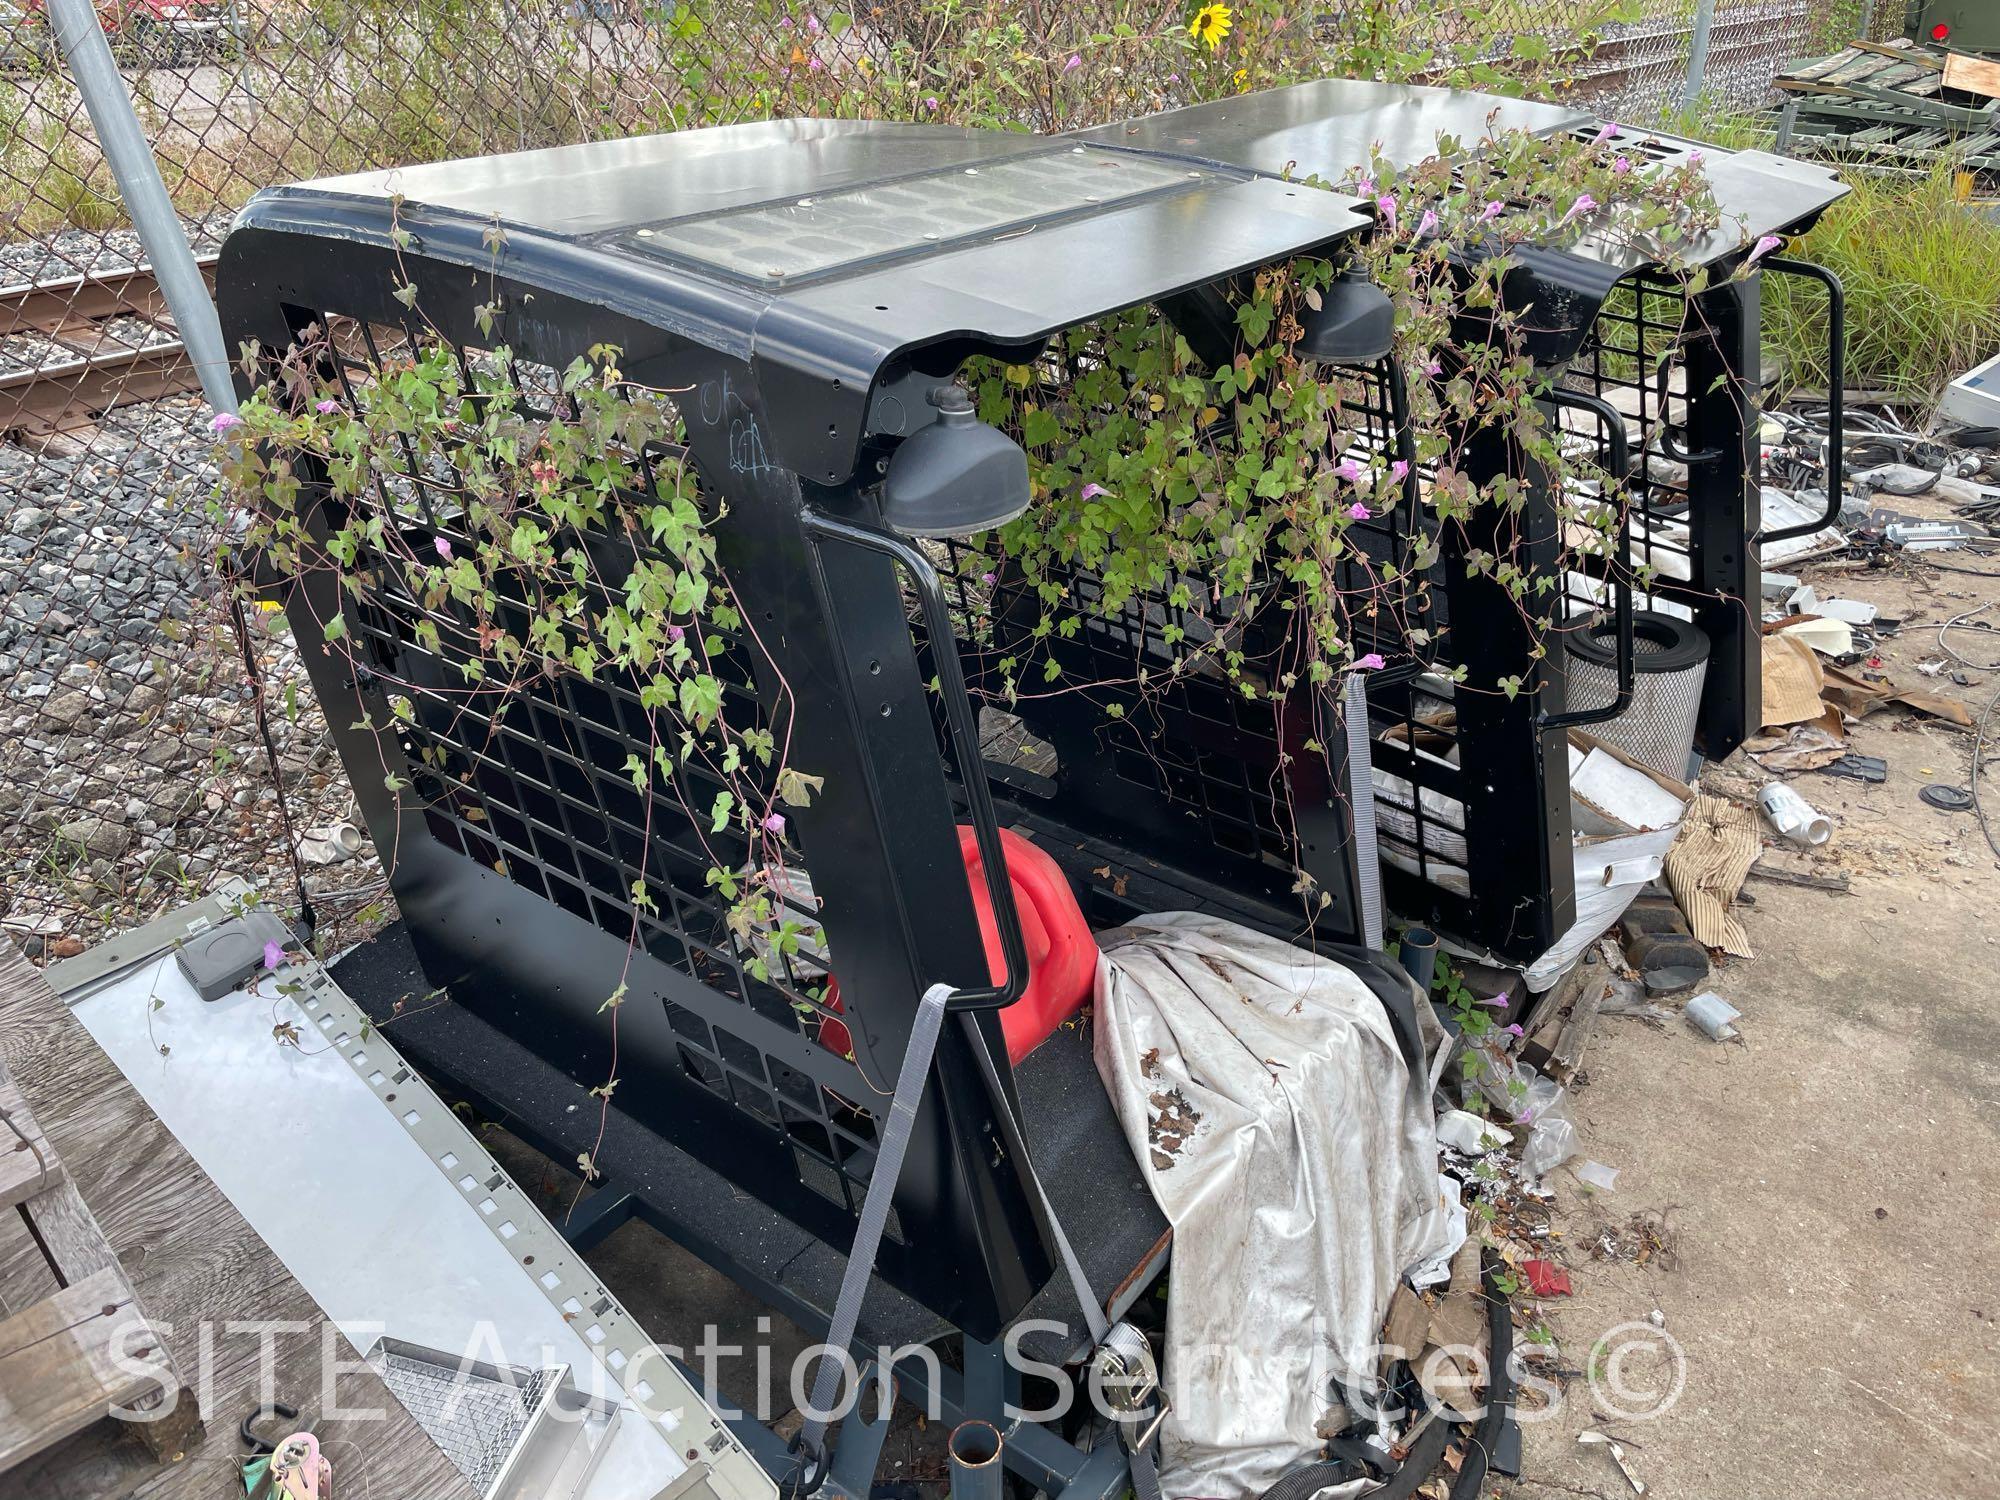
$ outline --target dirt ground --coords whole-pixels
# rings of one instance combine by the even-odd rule
[[[1567,1168],[1554,1175],[1574,1296],[1545,1304],[1562,1366],[1582,1372],[1556,1419],[1527,1427],[1524,1479],[1498,1490],[1507,1497],[1631,1494],[1607,1452],[1575,1443],[1586,1426],[1614,1433],[1647,1494],[1684,1500],[1784,1500],[1849,1493],[1972,1500],[2000,1489],[2000,1247],[2000,1049],[1994,1044],[2000,1015],[2000,870],[1971,813],[1939,813],[1918,799],[1926,783],[1967,787],[1972,735],[1892,708],[1874,713],[1850,733],[1852,749],[1888,761],[1888,781],[1877,786],[1810,772],[1791,784],[1836,824],[1832,842],[1804,869],[1850,879],[1846,894],[1751,879],[1745,924],[1757,955],[1716,972],[1711,987],[1743,1011],[1740,1042],[1713,1044],[1683,1021],[1600,1020],[1575,1103],[1586,1158],[1620,1169],[1613,1192],[1584,1189]],[[1895,681],[1956,696],[1977,715],[2000,686],[2000,671],[1926,677],[1916,664],[1940,659],[1939,624],[1985,602],[2000,617],[2000,584],[1914,563],[1890,573],[1802,567],[1819,592],[1866,601],[1904,622],[1878,653]],[[1680,1398],[1651,1419],[1621,1419],[1604,1401],[1638,1412],[1671,1386],[1672,1364],[1651,1326],[1654,1313],[1685,1354]],[[1740,754],[1704,778],[1710,789],[1751,796],[1764,779]],[[2000,631],[1951,630],[1949,644],[1971,660],[2000,664]],[[1934,562],[2000,572],[1994,562],[1950,552]],[[1611,1350],[1634,1339],[1616,1392]],[[1987,773],[1984,799],[2000,815],[2000,775]],[[1599,1346],[1618,1324],[1641,1325]]]

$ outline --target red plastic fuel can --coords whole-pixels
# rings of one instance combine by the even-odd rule
[[[1026,839],[1003,828],[1000,834],[1014,905],[1019,915],[1030,978],[1022,997],[1001,1012],[1001,1023],[1011,1063],[1019,1063],[1066,1020],[1077,1013],[1091,993],[1097,957],[1095,942],[1066,877],[1051,856]],[[973,829],[961,824],[958,835],[991,980],[997,983],[1004,977],[1004,959],[981,856]],[[821,1023],[820,1041],[831,1050],[845,1055],[852,1045],[846,1026],[829,1018]],[[837,978],[829,982],[825,1003],[836,1012],[842,1009]]]

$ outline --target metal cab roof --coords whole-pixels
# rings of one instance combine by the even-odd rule
[[[1469,143],[1499,132],[1521,129],[1543,136],[1595,122],[1594,117],[1566,106],[1460,90],[1347,79],[1325,79],[1152,114],[1075,133],[1073,139],[1197,160],[1227,162],[1268,173],[1333,178],[1367,166],[1375,149],[1396,165],[1409,166],[1436,155],[1442,134]]]
[[[1332,78],[1179,109],[1079,132],[1072,139],[1205,165],[1243,168],[1287,178],[1343,182],[1367,168],[1376,153],[1402,167],[1439,155],[1441,137],[1466,150],[1509,130],[1524,130],[1543,137],[1566,133],[1596,136],[1606,127],[1599,118],[1567,107],[1470,91]],[[1625,277],[1672,260],[1707,265],[1741,256],[1763,234],[1801,232],[1848,190],[1828,168],[1755,151],[1729,152],[1674,136],[1613,126],[1607,141],[1643,163],[1684,163],[1695,150],[1720,210],[1720,226],[1684,243],[1637,243],[1583,230],[1568,244],[1523,244],[1511,250],[1510,299],[1538,309],[1528,346],[1536,359],[1557,364],[1572,357],[1611,290]]]
[[[1566,106],[1465,90],[1372,82],[1363,78],[1324,78],[1075,132],[1071,140],[1283,176],[1339,182],[1367,165],[1375,151],[1402,167],[1436,156],[1441,135],[1467,148],[1512,129],[1539,135],[1596,134],[1604,121]],[[1761,152],[1732,152],[1662,132],[1615,126],[1611,141],[1653,162],[1684,159],[1693,149],[1702,152],[1702,170],[1722,212],[1722,229],[1673,251],[1705,262],[1722,259],[1764,235],[1797,232],[1849,191],[1828,167]],[[1645,249],[1583,238],[1573,252],[1636,270],[1649,261]]]
[[[1448,136],[1465,149],[1512,129],[1545,137],[1565,133],[1594,135],[1604,126],[1599,117],[1564,106],[1477,92],[1359,80],[1327,79],[1164,112],[1079,132],[1071,139],[1211,165],[1228,165],[1279,176],[1340,181],[1367,167],[1375,151],[1401,167],[1438,155],[1440,137]],[[1630,272],[1672,253],[1706,263],[1728,257],[1767,233],[1796,232],[1848,191],[1829,167],[1753,151],[1731,152],[1661,132],[1616,127],[1609,141],[1647,161],[1682,161],[1697,148],[1724,224],[1694,243],[1647,248],[1584,237],[1568,252]]]
[[[1316,250],[1370,225],[1352,198],[1308,190],[1238,166],[1151,158],[1076,141],[922,124],[784,119],[326,178],[262,191],[242,210],[231,233],[246,257],[258,235],[303,235],[387,247],[403,234],[406,255],[463,265],[600,306],[750,362],[763,384],[797,392],[814,382],[835,406],[854,407],[898,358],[937,343],[1024,346],[1065,327]],[[851,473],[861,423],[840,423],[844,436],[830,452],[824,416],[787,423],[774,411],[779,463],[813,476]]]

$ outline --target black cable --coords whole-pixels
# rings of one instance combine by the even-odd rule
[[[1475,1500],[1488,1472],[1491,1455],[1510,1416],[1515,1387],[1510,1361],[1512,1350],[1512,1312],[1509,1300],[1498,1280],[1508,1267],[1497,1251],[1489,1248],[1481,1255],[1484,1291],[1488,1306],[1489,1346],[1489,1377],[1483,1413],[1469,1441],[1464,1463],[1449,1492],[1449,1500]]]
[[[1993,571],[1973,569],[1936,562],[1920,557],[1911,560],[1942,571],[1968,576],[1984,578],[2000,578],[2000,570]]]
[[[1453,1425],[1441,1417],[1434,1417],[1413,1442],[1400,1467],[1379,1489],[1369,1492],[1368,1500],[1408,1500],[1432,1475],[1442,1459]],[[1257,1500],[1306,1500],[1324,1488],[1356,1478],[1353,1463],[1345,1458],[1308,1464],[1285,1474],[1259,1496]]]

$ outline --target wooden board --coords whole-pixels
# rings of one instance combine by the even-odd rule
[[[64,1179],[37,1201],[47,1239],[72,1284],[95,1272],[85,1228],[101,1230],[102,1258],[123,1272],[186,1380],[200,1393],[209,1435],[178,1462],[161,1466],[132,1436],[103,1430],[139,1424],[98,1424],[5,1476],[0,1493],[52,1500],[214,1500],[238,1493],[236,1425],[259,1400],[260,1350],[268,1339],[276,1395],[314,1418],[330,1398],[345,1412],[379,1412],[374,1419],[348,1416],[313,1424],[333,1462],[338,1493],[395,1500],[474,1500],[471,1488],[325,1318],[320,1310],[12,945],[0,943],[0,1057],[64,1167]],[[0,1236],[0,1308],[15,1312],[47,1294],[47,1262],[23,1236]],[[322,1347],[342,1364],[328,1391],[321,1392]]]
[[[48,1188],[60,1176],[60,1165],[41,1134],[41,1129],[10,1079],[0,1074],[0,1211],[8,1210]]]
[[[121,1273],[109,1266],[0,1322],[0,1473],[5,1473],[65,1438],[107,1418],[113,1408],[136,1409],[141,1398],[179,1387],[173,1371],[159,1360],[157,1346]]]
[[[1946,59],[1943,72],[1943,86],[1994,98],[2000,98],[2000,62],[1952,52]]]

